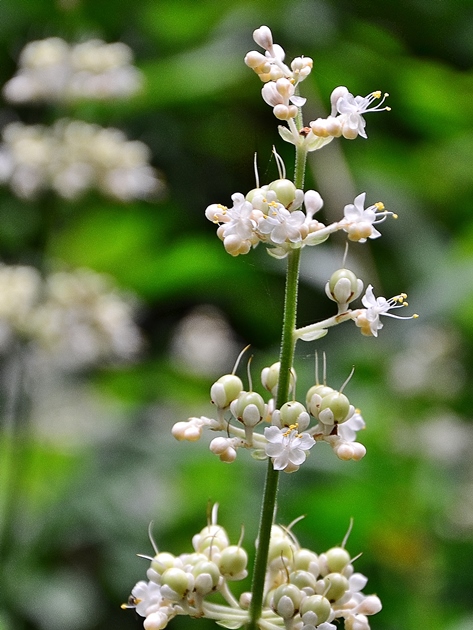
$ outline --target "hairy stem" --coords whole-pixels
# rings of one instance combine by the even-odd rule
[[[273,467],[271,460],[268,461],[258,535],[258,543],[256,553],[253,575],[249,630],[257,630],[262,611],[266,571],[271,531],[276,509],[279,474]],[[284,311],[280,352],[280,370],[276,405],[278,409],[289,400],[291,377],[294,359],[295,343],[294,332],[296,328],[299,273],[301,249],[291,249],[287,259]],[[303,188],[306,158],[306,152],[297,149],[295,167],[294,182],[297,188]]]

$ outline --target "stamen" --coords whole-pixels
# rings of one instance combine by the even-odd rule
[[[237,369],[242,356],[249,348],[251,344],[248,344],[240,353],[237,358],[232,371],[231,374],[234,375]]]

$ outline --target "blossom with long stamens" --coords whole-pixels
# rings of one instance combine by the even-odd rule
[[[386,92],[382,97],[381,91],[375,91],[364,97],[356,96],[348,92],[339,97],[336,103],[336,109],[340,115],[340,120],[343,136],[348,139],[354,139],[359,135],[364,138],[368,138],[365,130],[366,122],[363,117],[364,114],[377,111],[390,111],[389,106],[381,107],[388,95]],[[380,98],[381,100],[376,106],[371,107],[372,103]]]
[[[344,218],[340,224],[344,231],[347,232],[349,240],[363,243],[369,238],[374,239],[382,235],[374,226],[374,224],[382,222],[389,216],[398,217],[394,213],[386,211],[382,203],[378,202],[368,208],[364,208],[366,193],[361,193],[355,199],[353,204],[347,204],[344,209]]]
[[[367,288],[365,294],[362,299],[362,303],[367,308],[354,311],[354,320],[356,325],[361,328],[362,335],[377,337],[378,331],[383,327],[383,323],[379,320],[381,315],[399,319],[409,319],[418,318],[417,314],[407,317],[398,316],[388,312],[393,309],[408,306],[406,299],[407,295],[402,293],[389,299],[382,297],[375,298],[372,285],[370,284]]]

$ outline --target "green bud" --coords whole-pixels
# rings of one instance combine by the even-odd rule
[[[228,579],[231,579],[235,576],[240,576],[244,573],[244,577],[246,577],[246,568],[248,560],[248,556],[245,550],[238,546],[232,545],[222,551],[218,564],[221,574]]]
[[[289,582],[297,587],[301,590],[306,589],[311,589],[314,593],[316,585],[316,580],[313,574],[307,571],[301,570],[297,570],[290,573],[289,578]]]
[[[303,615],[308,612],[314,612],[317,616],[317,623],[320,624],[326,622],[329,618],[332,611],[330,603],[328,599],[321,595],[312,595],[305,598],[304,599],[301,605],[300,612]]]
[[[159,552],[153,559],[151,563],[151,568],[155,571],[160,575],[167,569],[174,567],[175,561],[175,556],[167,552]]]
[[[349,554],[344,548],[338,547],[334,547],[326,552],[327,565],[330,572],[340,572],[349,564],[351,559]]]
[[[278,201],[287,208],[295,200],[296,194],[296,188],[294,184],[290,180],[286,179],[278,179],[269,184],[268,189],[276,193]]]
[[[237,398],[231,405],[231,411],[235,417],[247,426],[254,426],[259,422],[260,422],[265,412],[265,404],[262,396],[255,392],[248,392],[242,391]]]
[[[326,588],[325,592],[325,596],[331,603],[341,598],[349,588],[349,584],[347,579],[339,573],[330,573],[323,578]]]
[[[305,415],[309,421],[308,413],[303,404],[296,401],[291,401],[285,403],[280,410],[280,418],[282,426],[289,426],[298,423],[300,414],[305,414]],[[309,423],[307,421],[306,425]]]
[[[264,195],[267,190],[268,190],[268,186],[264,184],[264,186],[250,190],[247,194],[245,198],[246,200],[252,202],[253,199],[255,195],[260,194]]]
[[[296,550],[294,556],[294,560],[293,565],[296,570],[308,571],[314,567],[315,571],[318,571],[319,564],[317,554],[308,549],[303,548]]]
[[[219,378],[212,386],[210,392],[212,402],[222,409],[227,408],[233,400],[235,400],[243,389],[243,384],[241,380],[238,376],[232,374],[228,374]]]
[[[333,419],[335,423],[341,423],[346,420],[350,410],[350,404],[348,398],[342,393],[336,391],[327,394],[322,400],[319,413],[318,415],[326,409],[330,409],[333,415]]]
[[[167,569],[162,575],[161,583],[168,586],[177,594],[179,598],[183,598],[189,590],[189,576],[184,570],[176,568]]]
[[[302,593],[294,584],[283,584],[276,589],[273,595],[271,605],[274,611],[284,619],[290,619],[298,612],[302,599]]]
[[[335,287],[337,283],[340,279],[346,279],[349,281],[352,292],[356,293],[358,289],[358,279],[356,275],[351,271],[347,269],[339,269],[333,273],[329,281],[329,288],[331,293],[333,294]]]

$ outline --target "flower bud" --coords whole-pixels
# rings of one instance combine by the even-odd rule
[[[289,580],[290,584],[297,586],[300,590],[309,595],[314,594],[316,585],[316,580],[315,576],[311,573],[307,571],[302,570],[292,571],[289,576]]]
[[[325,586],[324,595],[331,603],[341,598],[349,588],[349,584],[347,579],[339,573],[333,572],[335,573],[330,573],[323,578]]]
[[[287,208],[294,200],[296,196],[296,188],[294,184],[290,180],[286,179],[278,179],[269,184],[268,189],[273,191],[276,193],[278,201]],[[288,107],[291,109],[292,105]],[[296,109],[296,116],[297,114],[297,107]],[[294,117],[293,115],[288,117]]]
[[[168,568],[162,575],[161,583],[162,587],[166,586],[177,595],[177,600],[184,598],[183,597],[194,587],[192,575],[181,569],[177,568]]]
[[[349,564],[351,559],[349,554],[344,548],[340,547],[334,547],[327,551],[325,554],[327,565],[330,572],[342,572],[345,567]]]
[[[332,610],[329,600],[325,597],[321,595],[311,595],[303,599],[300,609],[300,612],[302,616],[310,612],[315,613],[317,617],[316,621],[317,625],[326,622],[330,617]]]
[[[218,584],[220,576],[220,572],[216,564],[211,561],[201,561],[191,569],[195,579],[194,590],[198,593],[203,596],[213,591]]]
[[[339,304],[339,311],[342,312],[347,309],[349,303],[358,297],[361,293],[363,289],[363,284],[361,280],[359,280],[353,272],[347,269],[340,269],[333,273],[329,281],[325,286],[325,290],[328,297]]]
[[[247,574],[246,568],[248,560],[248,556],[245,550],[239,546],[231,545],[222,551],[218,564],[220,572],[226,579],[234,580],[237,579],[243,579]]]
[[[262,419],[265,414],[265,404],[263,398],[257,392],[247,392],[243,391],[239,394],[238,398],[231,403],[230,408],[233,415],[246,426],[253,427],[257,425]]]
[[[275,410],[273,413],[273,423],[281,428],[296,425],[300,432],[305,430],[308,426],[310,422],[310,418],[305,406],[296,401],[290,401],[283,405],[280,410]]]
[[[293,565],[295,570],[310,571],[316,577],[319,573],[319,566],[318,557],[315,553],[308,549],[303,548],[295,550]]]
[[[328,425],[338,423],[342,423],[349,419],[354,412],[354,408],[350,404],[348,398],[343,394],[337,391],[335,391],[323,397],[320,407],[318,419],[323,423]]]
[[[302,593],[297,587],[292,584],[283,584],[276,589],[271,600],[271,606],[274,611],[284,619],[290,619],[298,612],[302,599]]]
[[[261,47],[266,50],[270,49],[273,45],[272,31],[268,27],[264,25],[257,29],[253,33],[253,40]]]
[[[210,392],[212,402],[219,408],[224,409],[228,407],[233,400],[235,400],[243,389],[243,384],[240,378],[233,374],[228,374],[219,378],[212,386]]]

